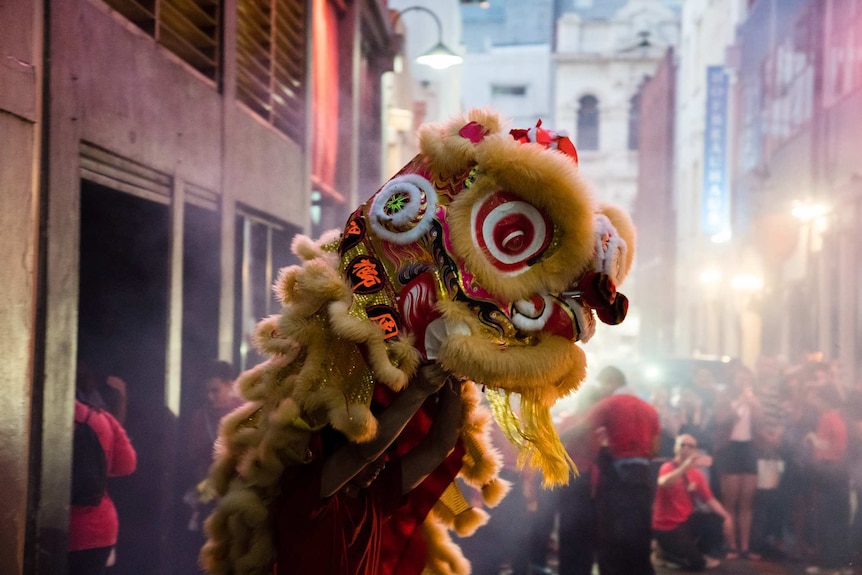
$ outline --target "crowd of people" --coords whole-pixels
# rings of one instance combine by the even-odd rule
[[[787,557],[809,563],[808,573],[851,572],[862,546],[859,512],[851,519],[862,485],[862,390],[841,385],[837,365],[814,360],[787,367],[774,358],[762,357],[753,371],[739,365],[732,368],[727,382],[715,381],[708,370],[697,371],[691,386],[681,390],[675,404],[653,396],[654,405],[663,416],[663,433],[669,437],[690,434],[702,453],[713,457],[712,465],[705,467],[713,491],[730,516],[732,528],[725,540],[726,556],[754,559]]]
[[[491,515],[491,522],[461,544],[477,575],[497,575],[507,566],[514,575],[550,573],[550,553],[556,551],[559,575],[588,575],[597,563],[601,575],[654,573],[657,564],[695,571],[711,568],[730,558],[756,561],[788,558],[807,562],[809,573],[852,573],[862,547],[862,514],[857,510],[862,499],[862,389],[840,386],[834,365],[814,361],[790,368],[764,357],[753,370],[733,365],[725,382],[703,369],[692,372],[690,380],[667,385],[640,385],[635,372],[629,380],[619,368],[609,366],[579,392],[577,407],[558,421],[560,436],[580,472],[567,487],[544,492],[536,475],[516,470],[514,454],[501,474],[517,486]],[[196,554],[203,540],[200,525],[209,505],[200,484],[210,460],[219,418],[238,405],[232,383],[236,375],[229,364],[214,361],[206,378],[206,401],[194,412],[188,444],[189,482],[184,501],[189,507],[188,568],[197,571]],[[83,368],[78,375],[76,425],[92,425],[106,455],[108,477],[134,472],[135,455],[123,429],[125,385],[114,377],[99,383]],[[98,573],[108,563],[117,538],[116,514],[106,490],[95,505],[73,505],[71,531],[73,572]],[[352,466],[347,482],[338,479],[336,491],[343,489],[363,466]],[[319,489],[324,498],[333,489]],[[505,451],[505,439],[495,442]]]
[[[568,487],[542,495],[552,503],[538,506],[530,522],[533,533],[547,534],[556,523],[557,538],[545,538],[526,559],[510,562],[513,574],[550,573],[547,549],[556,549],[560,575],[588,575],[596,562],[602,575],[653,573],[656,564],[692,572],[708,569],[730,559],[753,561],[790,560],[805,562],[807,573],[850,574],[862,558],[862,514],[858,510],[862,497],[862,389],[842,386],[836,365],[814,360],[788,367],[773,358],[761,358],[753,371],[741,365],[727,364],[725,382],[706,369],[697,369],[684,381],[641,386],[636,372],[631,373],[633,385],[616,366],[602,369],[595,383],[579,391],[577,407],[558,421],[562,438],[580,473]],[[499,573],[500,561],[476,555],[470,559],[481,568],[475,573]]]

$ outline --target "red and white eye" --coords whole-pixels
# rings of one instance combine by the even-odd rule
[[[548,246],[553,235],[553,226],[550,220],[533,205],[510,193],[499,191],[488,195],[474,205],[471,214],[471,231],[474,244],[485,253],[491,264],[501,271],[516,274],[525,271]]]

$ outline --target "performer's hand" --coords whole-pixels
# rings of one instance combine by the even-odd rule
[[[435,362],[431,364],[421,366],[418,371],[411,384],[411,388],[425,396],[431,395],[439,391],[450,376],[448,372],[444,370],[440,364]]]
[[[127,385],[125,381],[118,377],[114,376],[110,376],[106,378],[106,384],[120,393],[120,395],[125,396],[127,395]]]

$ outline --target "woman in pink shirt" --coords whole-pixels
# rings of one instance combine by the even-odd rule
[[[96,506],[72,505],[70,512],[69,545],[69,575],[95,575],[104,573],[111,551],[117,540],[119,525],[117,512],[106,490]],[[105,455],[108,478],[132,474],[136,467],[136,453],[123,428],[115,418],[107,412],[75,400],[75,425],[89,425],[96,434]]]

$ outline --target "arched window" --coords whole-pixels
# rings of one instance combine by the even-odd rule
[[[640,95],[640,93],[636,93],[630,100],[630,105],[628,121],[628,150],[638,150],[639,130]]]
[[[596,97],[591,95],[586,95],[580,98],[577,119],[577,148],[580,150],[599,150],[599,118],[598,101]]]

